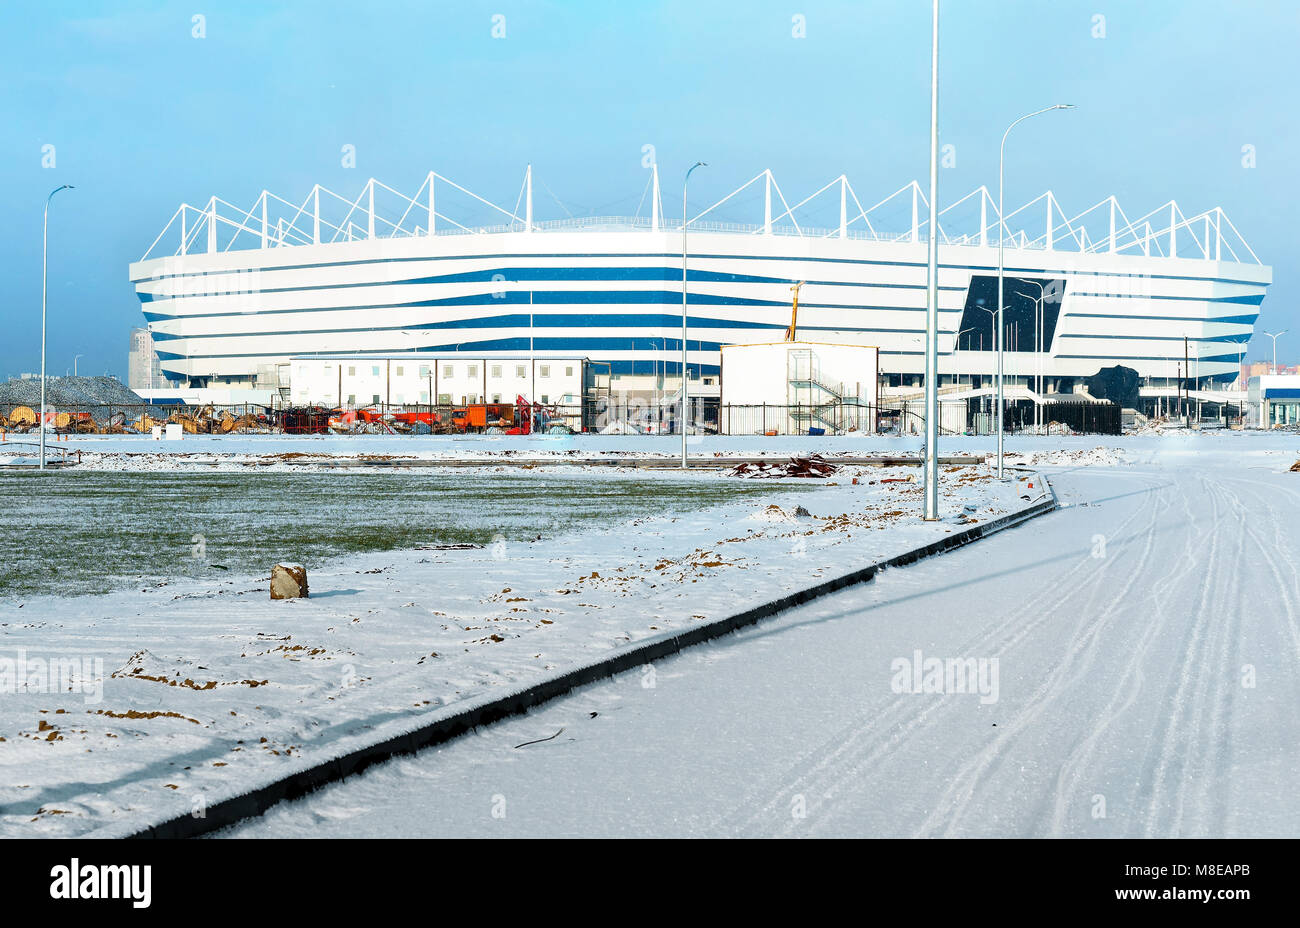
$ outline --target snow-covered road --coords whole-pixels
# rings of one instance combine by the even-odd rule
[[[1300,833],[1300,572],[1300,477],[1277,462],[1210,453],[1173,464],[1048,470],[1065,509],[951,554],[893,571],[749,630],[603,684],[412,758],[389,762],[233,830],[239,836],[473,835],[477,836],[1060,835],[1093,836],[1295,835]],[[972,670],[966,693],[935,693],[962,684],[953,667]],[[948,679],[929,675],[934,658],[947,662]]]

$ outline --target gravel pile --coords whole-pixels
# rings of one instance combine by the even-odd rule
[[[47,403],[55,407],[64,406],[87,406],[113,404],[120,405],[140,404],[145,401],[115,378],[109,377],[67,377],[47,377],[46,392]],[[14,379],[0,384],[0,405],[25,405],[34,408],[40,404],[41,384],[39,378],[25,379]]]

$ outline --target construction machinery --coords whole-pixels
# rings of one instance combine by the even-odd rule
[[[799,292],[806,281],[798,281],[789,288],[793,294],[791,322],[785,333],[785,342],[796,342],[797,317]]]
[[[490,428],[510,429],[514,423],[514,408],[511,404],[493,403],[489,404],[471,404],[453,409],[452,422],[458,431],[471,432],[483,432]]]

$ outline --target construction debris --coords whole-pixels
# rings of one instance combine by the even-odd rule
[[[807,457],[792,457],[786,462],[742,462],[728,471],[728,475],[746,478],[787,477],[812,478],[824,478],[834,473],[836,469],[835,465],[828,463],[819,454]]]

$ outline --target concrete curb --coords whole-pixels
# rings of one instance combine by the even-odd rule
[[[1048,482],[1043,480],[1046,498],[1017,511],[971,527],[890,558],[813,585],[723,619],[643,641],[618,653],[583,665],[505,696],[478,699],[444,717],[314,764],[209,806],[201,819],[186,813],[143,827],[99,829],[86,837],[173,838],[195,837],[259,815],[282,801],[296,799],[318,788],[360,772],[376,763],[446,742],[473,729],[518,714],[589,684],[673,655],[693,645],[715,639],[841,589],[872,580],[882,569],[905,566],[965,545],[1055,510],[1058,504]]]

